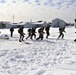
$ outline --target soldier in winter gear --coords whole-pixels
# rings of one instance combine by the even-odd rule
[[[23,39],[24,39],[25,32],[24,34],[23,29],[25,27],[20,27],[22,28],[19,28],[18,32],[20,35],[19,42],[24,41]]]
[[[35,39],[36,37],[36,33],[35,35],[36,31],[35,33],[36,29],[37,28],[32,28],[31,40],[32,38],[33,40],[33,35]]]
[[[50,25],[47,25],[45,28],[46,33],[46,37],[47,39],[50,34],[49,30],[50,32]]]
[[[43,27],[38,30],[39,36],[36,40],[40,40],[39,39],[43,40],[44,31],[44,27]]]
[[[63,40],[64,35],[63,32],[67,33],[65,31],[65,27],[62,28],[59,28],[59,33],[60,33],[58,37],[58,40],[61,36]]]
[[[33,29],[28,29],[28,36],[25,38],[28,39],[30,37],[31,40],[32,30]]]
[[[12,37],[13,35],[14,29],[13,26],[10,30],[11,34],[10,36]]]

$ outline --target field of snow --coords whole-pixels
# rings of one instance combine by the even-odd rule
[[[7,39],[0,39],[0,75],[76,75],[76,42],[72,41],[76,38],[75,29],[74,27],[68,27],[64,30],[66,31],[65,36],[63,40],[61,39],[57,40],[57,38],[59,34],[58,28],[50,28],[50,35],[48,39],[45,38],[46,36],[46,34],[44,34],[44,39],[41,42],[39,39],[39,41],[27,39],[27,41],[25,38],[25,42],[29,42],[31,44],[25,44],[24,42],[20,42],[18,41],[19,39],[19,34],[17,33],[17,29],[14,30],[14,34],[12,38],[10,37],[10,33],[8,29],[0,29],[1,33],[0,36],[6,34],[11,38]],[[24,29],[25,35],[26,38],[27,36],[27,29]]]

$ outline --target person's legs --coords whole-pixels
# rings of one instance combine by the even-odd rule
[[[13,34],[13,33],[11,30],[11,38]]]
[[[24,41],[24,33],[22,36],[22,41]]]
[[[40,39],[41,38],[40,35],[39,36],[36,40]]]
[[[43,35],[41,35],[41,40],[43,40]]]
[[[60,38],[62,34],[60,33],[58,37],[58,40]]]
[[[23,41],[21,39],[22,35],[20,34],[19,42]]]
[[[36,34],[34,34],[34,38],[36,38]]]
[[[62,32],[62,40],[64,36],[64,35]]]
[[[25,38],[27,39],[31,36],[28,34],[29,35]]]
[[[31,33],[30,38],[32,41],[33,34],[32,35]]]

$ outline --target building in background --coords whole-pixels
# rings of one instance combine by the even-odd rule
[[[66,26],[66,22],[58,18],[57,18],[53,20],[52,21],[52,27],[65,27]]]

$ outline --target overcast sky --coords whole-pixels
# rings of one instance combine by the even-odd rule
[[[53,19],[58,18],[65,20],[63,21],[74,23],[75,16],[76,10],[76,0],[0,0],[0,21],[9,21],[13,22],[12,15],[16,16],[14,18],[15,22],[16,22],[26,21],[24,22],[30,21],[31,18],[34,22],[38,20],[48,21],[46,22],[50,21],[50,23]]]

